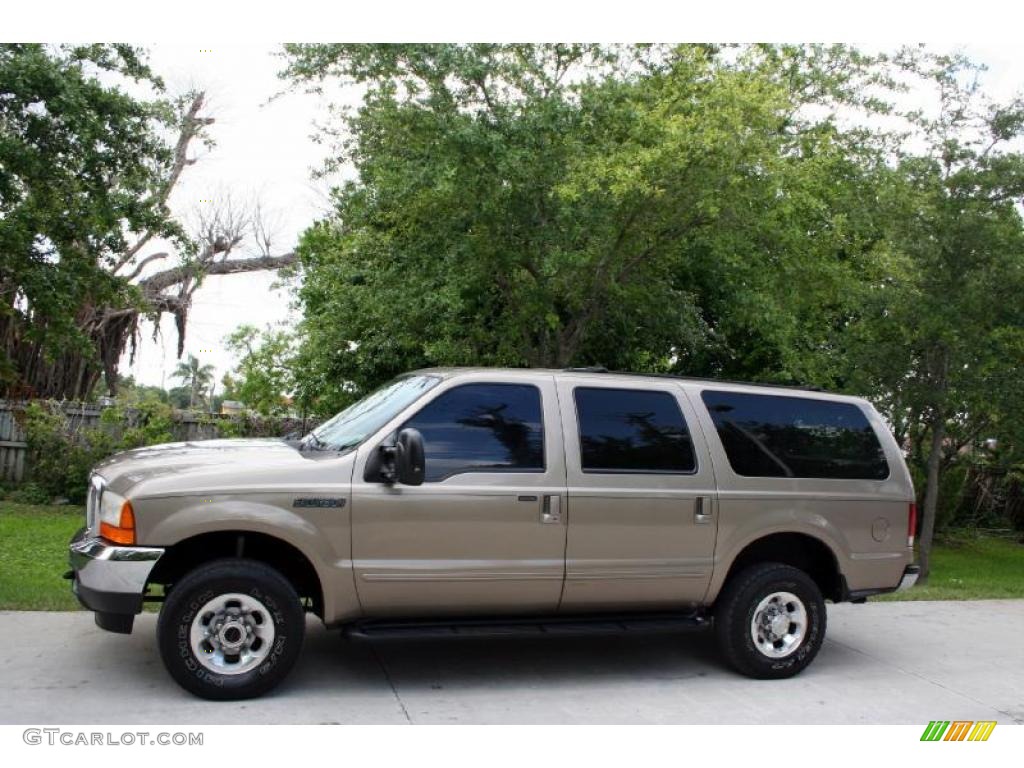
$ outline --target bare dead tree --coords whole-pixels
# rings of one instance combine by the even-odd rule
[[[152,320],[158,329],[160,316],[169,312],[175,318],[178,357],[183,354],[188,315],[194,293],[208,276],[280,269],[295,263],[295,252],[272,253],[271,228],[260,203],[241,204],[227,194],[195,211],[193,227],[177,250],[156,249],[147,253],[147,247],[163,239],[157,230],[134,233],[129,246],[114,258],[109,271],[122,280],[128,300],[116,307],[83,305],[78,314],[78,326],[90,340],[94,349],[69,350],[49,361],[36,356],[36,362],[25,370],[24,390],[31,395],[82,400],[91,393],[102,374],[111,395],[116,394],[118,364],[127,349],[133,358],[139,341],[139,320],[144,317]],[[214,123],[214,118],[202,114],[207,101],[204,92],[197,92],[184,109],[167,178],[154,193],[156,203],[167,211],[169,198],[186,170],[197,162],[192,150],[196,143],[206,140],[205,129]],[[176,257],[177,264],[154,271],[153,267]]]

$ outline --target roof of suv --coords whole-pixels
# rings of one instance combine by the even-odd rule
[[[754,382],[747,382],[719,379],[691,377],[669,374],[610,371],[601,367],[583,367],[558,369],[542,368],[443,367],[417,370],[416,373],[439,375],[446,378],[456,375],[482,373],[497,373],[514,377],[518,375],[544,373],[556,376],[591,377],[600,381],[616,380],[625,383],[646,378],[675,380],[681,382],[732,388],[755,388],[761,390],[774,390],[781,394],[792,394],[799,392],[832,398],[862,401],[859,397],[829,392],[816,387]]]

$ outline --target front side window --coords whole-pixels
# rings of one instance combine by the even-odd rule
[[[806,398],[704,390],[702,399],[709,411],[732,468],[739,475],[755,477],[780,477],[883,480],[889,476],[889,469],[879,440],[863,411],[854,404]]]
[[[462,472],[544,472],[544,435],[540,391],[533,385],[479,383],[458,386],[438,396],[403,426],[418,429],[424,440],[426,471],[425,482],[436,482]]]
[[[587,472],[639,473],[689,473],[695,471],[696,465],[691,438],[676,398],[671,393],[660,391],[577,387],[574,392],[578,418],[582,471]]]

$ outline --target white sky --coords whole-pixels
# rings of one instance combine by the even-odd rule
[[[210,132],[218,144],[186,172],[170,203],[177,214],[185,214],[206,199],[228,192],[239,198],[258,196],[277,223],[275,252],[291,251],[303,229],[327,212],[329,181],[312,179],[312,170],[319,165],[328,149],[311,140],[315,122],[327,120],[326,105],[318,96],[292,92],[268,103],[269,98],[284,88],[276,74],[283,62],[274,55],[280,46],[259,43],[221,47],[199,42],[192,44],[149,44],[151,67],[165,79],[172,94],[194,87],[205,89],[209,98],[209,113],[217,119]],[[195,293],[187,328],[185,351],[216,367],[216,381],[236,363],[223,344],[224,337],[241,324],[295,323],[297,316],[291,308],[288,289],[271,289],[276,277],[270,272],[208,278]],[[165,316],[160,334],[154,342],[152,325],[144,322],[135,361],[130,366],[126,354],[120,369],[143,383],[169,387],[177,384],[169,377],[176,364],[176,334],[171,316]],[[1024,90],[1024,48],[1015,42],[935,46],[946,49],[957,47],[991,68],[986,80],[987,91],[1001,100]],[[354,93],[335,94],[333,100],[355,101]],[[895,47],[891,44],[867,48]]]
[[[327,211],[329,181],[312,179],[312,169],[319,166],[328,148],[311,140],[315,122],[327,120],[327,112],[321,99],[298,91],[269,100],[285,87],[276,75],[283,61],[274,54],[279,48],[268,45],[209,47],[209,43],[147,45],[153,70],[164,78],[171,95],[195,88],[205,90],[209,106],[203,112],[217,119],[209,130],[217,145],[210,151],[196,143],[192,151],[201,159],[185,171],[170,201],[173,212],[186,217],[205,201],[229,193],[238,200],[259,198],[274,226],[274,253],[285,253],[293,249],[302,231]],[[269,323],[294,322],[296,316],[290,309],[289,290],[273,287],[277,274],[265,272],[209,277],[195,293],[187,325],[185,352],[217,367],[216,381],[235,364],[223,344],[224,337],[244,322],[262,327]],[[142,322],[140,344],[132,365],[125,354],[120,370],[144,383],[171,387],[177,383],[169,377],[176,365],[177,336],[172,316],[164,315],[156,341],[151,322]],[[163,250],[162,244],[155,244],[147,252]],[[246,255],[240,250],[232,258]],[[170,266],[166,260],[156,267]]]

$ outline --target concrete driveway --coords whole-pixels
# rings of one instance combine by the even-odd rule
[[[262,700],[233,703],[206,703],[180,690],[164,672],[156,650],[153,614],[138,618],[133,636],[112,635],[96,629],[90,613],[0,612],[0,724],[460,723],[829,723],[923,724],[932,719],[1024,722],[1024,600],[1008,601],[888,603],[829,606],[828,638],[816,661],[795,680],[768,682],[741,678],[720,664],[711,634],[639,635],[496,639],[348,640],[311,622],[303,657],[284,686]]]

